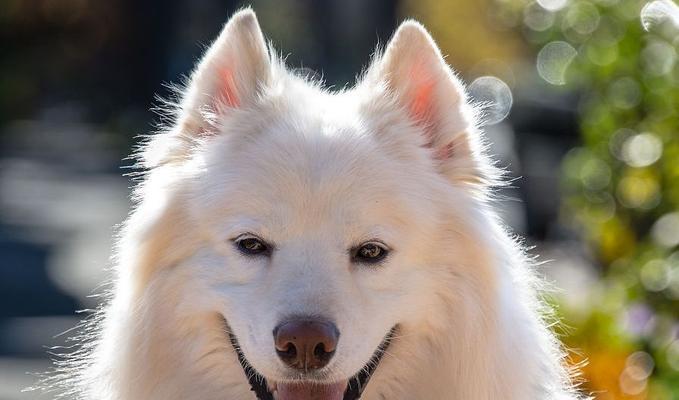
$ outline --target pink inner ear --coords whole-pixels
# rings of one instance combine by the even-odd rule
[[[411,99],[409,107],[410,116],[423,128],[426,135],[427,143],[429,145],[433,144],[435,129],[435,107],[434,98],[435,81],[429,75],[424,65],[418,63],[411,71],[410,77],[413,87],[410,93],[408,94]]]
[[[432,106],[431,101],[434,84],[433,82],[426,82],[418,86],[411,95],[413,96],[410,107],[411,118],[415,119],[419,123],[424,123],[429,122],[432,112]]]
[[[229,68],[225,67],[220,69],[219,74],[219,94],[225,105],[229,107],[236,108],[240,106],[240,102],[236,92],[236,88],[233,71]]]

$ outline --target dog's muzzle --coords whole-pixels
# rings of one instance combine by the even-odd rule
[[[386,335],[367,364],[355,375],[348,380],[329,384],[321,384],[301,380],[297,383],[288,383],[282,384],[269,382],[250,365],[241,349],[235,336],[229,328],[229,337],[241,365],[253,391],[259,400],[298,400],[302,399],[327,400],[354,400],[359,399],[396,333],[397,326],[394,326]],[[279,357],[291,367],[305,371],[324,366],[333,355],[339,334],[332,324],[316,321],[309,321],[301,320],[289,325],[283,324],[274,331],[274,337]]]

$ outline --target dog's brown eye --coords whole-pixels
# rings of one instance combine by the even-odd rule
[[[237,247],[242,253],[249,255],[269,254],[269,246],[260,239],[255,237],[247,236],[248,237],[238,238],[234,241]]]
[[[363,244],[356,249],[353,254],[353,258],[355,262],[370,263],[376,263],[381,261],[387,256],[388,252],[387,248],[383,244],[376,242],[369,242]]]

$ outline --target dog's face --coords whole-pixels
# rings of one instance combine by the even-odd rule
[[[365,127],[373,121],[357,124],[344,118],[329,120],[329,115],[338,113],[329,97],[328,104],[318,105],[304,100],[284,113],[305,121],[294,125],[274,114],[268,126],[260,126],[252,139],[215,145],[205,156],[206,169],[190,201],[210,243],[195,264],[197,272],[223,308],[224,315],[247,360],[270,383],[298,379],[335,382],[345,381],[366,366],[388,334],[402,321],[416,318],[418,310],[426,309],[421,292],[427,292],[431,285],[425,272],[434,238],[430,237],[437,223],[436,205],[427,195],[432,193],[425,183],[428,174],[404,173],[408,163],[391,158]],[[291,336],[310,334],[312,342],[295,342],[293,338],[280,337],[287,327]],[[246,120],[269,111],[254,109],[243,115]],[[318,353],[300,359],[305,347]],[[251,127],[244,123],[245,135],[252,136]]]
[[[430,322],[427,312],[438,301],[440,280],[451,277],[442,254],[465,253],[450,231],[451,220],[464,220],[465,204],[473,200],[473,188],[483,180],[482,166],[470,129],[464,93],[427,33],[417,23],[405,23],[354,90],[331,94],[290,74],[269,55],[253,13],[245,11],[234,16],[193,75],[176,129],[152,147],[146,159],[158,158],[161,166],[184,176],[177,191],[185,210],[191,253],[176,269],[190,282],[190,290],[180,292],[185,313],[209,311],[222,315],[232,340],[244,362],[255,369],[278,399],[342,399],[352,378],[367,380],[372,365],[376,364],[389,341],[411,326]]]

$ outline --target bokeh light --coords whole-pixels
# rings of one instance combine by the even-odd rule
[[[629,165],[633,167],[643,167],[648,166],[656,162],[662,156],[662,142],[658,137],[651,133],[642,133],[628,138],[623,144],[622,149],[622,156],[624,161]]]
[[[647,31],[650,31],[662,24],[667,22],[672,24],[677,27],[679,27],[679,7],[670,0],[658,0],[649,2],[642,8],[641,15],[641,20],[644,27]]]
[[[483,76],[474,80],[469,86],[469,92],[474,102],[480,106],[482,110],[482,123],[485,125],[491,125],[499,123],[507,117],[512,107],[513,99],[511,91],[507,84],[498,78],[491,76]]]
[[[667,248],[671,248],[679,245],[679,212],[671,212],[660,217],[654,224],[651,231],[654,241],[660,245]]]
[[[534,31],[543,31],[549,29],[553,24],[555,20],[555,14],[537,3],[533,3],[524,9],[524,24]]]
[[[622,77],[611,84],[608,91],[609,100],[613,106],[623,109],[630,109],[638,105],[641,100],[642,92],[639,83],[634,79],[630,77]]]
[[[564,85],[566,82],[566,73],[569,65],[577,55],[576,49],[571,45],[564,41],[554,41],[545,45],[538,54],[537,59],[537,70],[540,76],[546,81],[554,85]]]
[[[547,10],[552,11],[557,11],[564,7],[568,2],[568,0],[538,0],[537,3],[542,7]]]
[[[675,65],[677,58],[677,53],[673,45],[661,40],[653,40],[643,49],[642,54],[643,67],[650,75],[659,76],[667,74],[672,70]]]
[[[665,260],[661,259],[653,259],[642,266],[640,272],[640,279],[643,286],[648,290],[654,292],[660,292],[668,287],[670,279],[670,271],[669,266]]]
[[[591,3],[582,1],[579,1],[567,9],[565,16],[563,20],[562,30],[567,37],[576,41],[579,41],[596,30],[600,21],[600,15],[597,7]]]

